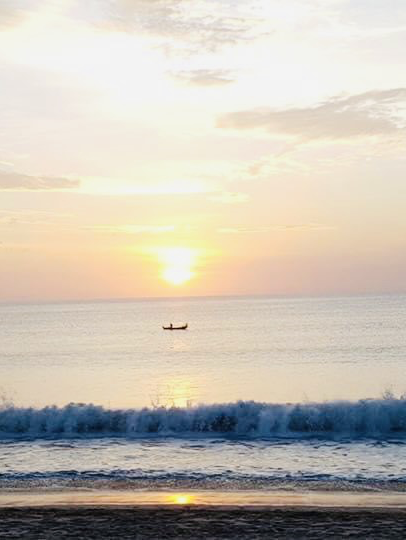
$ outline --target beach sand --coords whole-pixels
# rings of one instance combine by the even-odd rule
[[[308,538],[320,539],[331,538],[406,538],[406,493],[400,492],[299,492],[277,491],[193,491],[104,490],[5,490],[0,493],[0,538],[46,539],[73,538],[96,539],[167,539],[171,538],[190,539],[246,539],[269,538],[285,539]]]
[[[253,507],[188,506],[168,507],[139,506],[135,507],[38,507],[25,507],[0,508],[0,537],[10,539],[53,539],[68,538],[101,539],[167,539],[171,538],[188,539],[259,539],[266,538],[289,539],[310,538],[314,539],[337,538],[404,539],[406,535],[406,511],[402,509],[322,508],[277,507],[273,508]]]

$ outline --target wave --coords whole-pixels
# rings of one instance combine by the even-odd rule
[[[406,398],[368,399],[353,402],[345,401],[293,404],[270,404],[247,401],[225,404],[201,405],[189,408],[108,409],[91,404],[72,403],[63,407],[51,406],[39,409],[5,405],[0,408],[0,438],[10,438],[28,436],[34,438],[54,437],[109,436],[139,437],[144,436],[187,436],[191,434],[195,436],[226,434],[241,437],[302,437],[311,436],[332,437],[342,435],[352,437],[406,437]]]

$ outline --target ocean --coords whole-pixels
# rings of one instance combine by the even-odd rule
[[[9,492],[24,490],[144,490],[299,491],[404,492],[406,481],[406,296],[399,295],[317,298],[279,298],[259,297],[152,299],[132,301],[37,304],[0,305],[0,490]],[[164,331],[161,325],[189,323],[187,331]]]

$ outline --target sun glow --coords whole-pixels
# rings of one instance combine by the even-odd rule
[[[195,274],[192,268],[196,265],[197,251],[190,248],[182,247],[173,247],[169,248],[161,248],[158,252],[159,258],[163,266],[162,276],[165,281],[174,285],[180,285],[190,280]]]

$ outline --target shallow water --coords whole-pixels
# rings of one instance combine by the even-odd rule
[[[309,440],[305,441],[265,440],[250,441],[219,439],[181,439],[175,438],[126,440],[128,439],[105,438],[101,439],[88,439],[20,441],[3,441],[0,447],[0,488],[14,489],[28,487],[32,488],[155,489],[209,489],[232,490],[239,489],[260,490],[264,489],[358,491],[363,490],[406,491],[406,441],[341,441]]]
[[[2,442],[0,449],[1,488],[15,488],[24,486],[50,488],[73,487],[133,489],[137,488],[254,489],[277,488],[294,489],[298,488],[346,490],[371,489],[385,490],[389,489],[402,490],[406,479],[406,443],[402,441],[392,442],[370,441],[347,442],[319,441],[235,441],[223,439],[190,440],[176,439],[142,439],[134,441],[106,438],[106,439]]]

